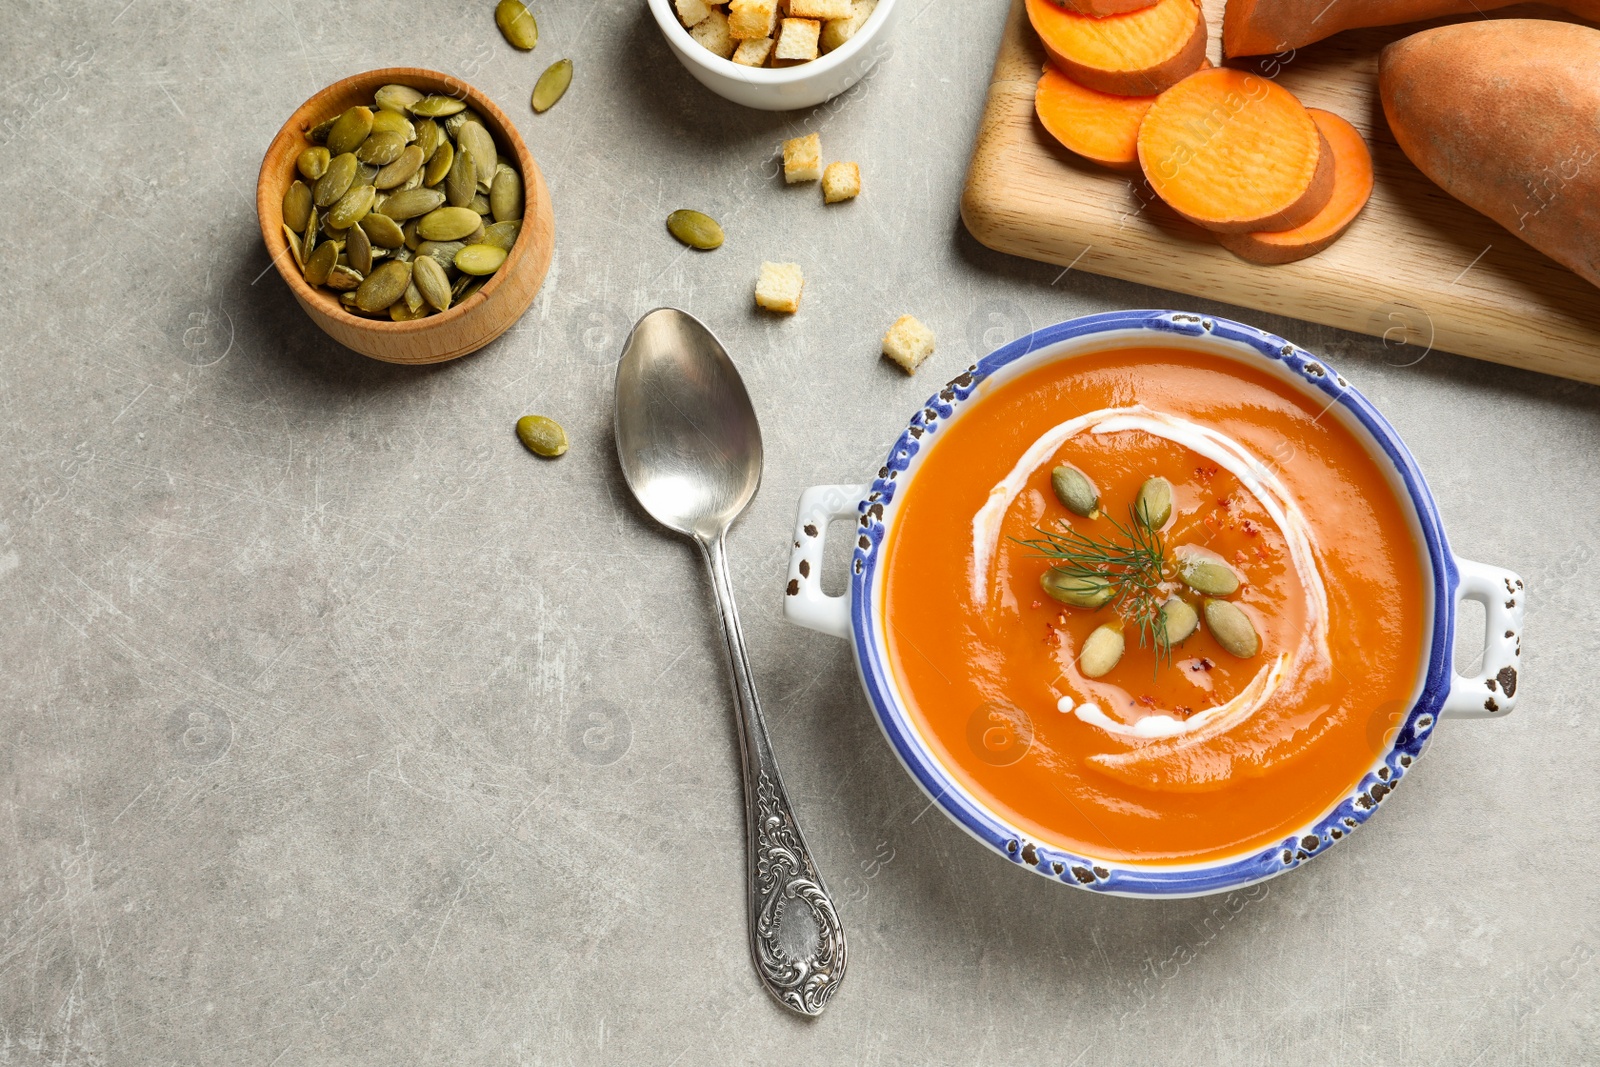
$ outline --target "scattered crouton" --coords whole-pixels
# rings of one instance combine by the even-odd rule
[[[916,370],[934,351],[935,342],[934,333],[912,316],[906,315],[899,318],[891,327],[884,337],[882,346],[883,354],[898,365],[908,374],[914,374]]]
[[[734,38],[742,40],[750,39],[757,40],[770,37],[777,25],[779,16],[779,0],[731,0],[729,7],[729,22],[730,32]]]
[[[755,293],[756,302],[760,307],[777,312],[797,313],[804,282],[802,270],[798,264],[763,262]]]
[[[861,184],[859,165],[854,162],[833,162],[828,165],[821,178],[825,203],[834,203],[854,198],[860,194]]]
[[[820,50],[824,53],[830,52],[842,46],[863,26],[874,10],[878,0],[853,0],[849,17],[831,19],[824,24],[819,41]]]
[[[821,179],[822,172],[819,134],[814,133],[787,141],[783,144],[783,160],[785,180],[790,184]]]
[[[732,58],[733,62],[737,64],[754,67],[764,66],[771,52],[774,43],[771,38],[763,38],[758,40],[751,39],[741,40]]]
[[[821,26],[819,21],[801,18],[783,18],[772,57],[774,65],[794,64],[814,60],[819,56],[818,43]]]
[[[709,15],[711,10],[711,5],[704,0],[675,0],[675,7],[681,21],[687,28],[692,28],[697,25]]]
[[[721,9],[712,7],[706,17],[689,30],[690,35],[705,48],[723,58],[731,57],[736,47],[736,42],[730,32],[728,19]]]
[[[849,18],[852,10],[851,0],[788,0],[788,14],[793,17],[822,20]]]

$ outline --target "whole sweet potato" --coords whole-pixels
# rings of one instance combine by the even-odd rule
[[[1227,0],[1223,28],[1223,53],[1228,58],[1276,53],[1297,49],[1346,30],[1402,24],[1461,14],[1476,14],[1517,3],[1522,0]],[[1600,0],[1542,0],[1547,4],[1589,21],[1600,22]]]
[[[1503,225],[1515,235],[1596,285],[1600,285],[1600,30],[1556,21],[1509,19],[1462,23],[1423,31],[1386,47],[1380,57],[1379,86],[1384,113],[1400,147],[1421,171],[1451,195]]]

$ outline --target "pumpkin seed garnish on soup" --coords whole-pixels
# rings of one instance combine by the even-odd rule
[[[1189,547],[1173,559],[1160,532],[1173,515],[1173,485],[1166,477],[1154,476],[1145,479],[1129,509],[1126,524],[1106,514],[1110,531],[1087,532],[1061,519],[1052,528],[1036,527],[1039,538],[1017,540],[1052,564],[1040,577],[1040,587],[1050,597],[1073,608],[1095,611],[1109,608],[1117,619],[1101,625],[1084,642],[1078,656],[1078,672],[1091,679],[1107,675],[1120,662],[1125,646],[1121,628],[1125,621],[1137,627],[1140,646],[1155,649],[1157,669],[1171,662],[1172,648],[1197,632],[1201,619],[1222,648],[1238,658],[1251,658],[1260,652],[1260,639],[1247,613],[1223,598],[1238,592],[1242,580],[1235,569],[1204,549]],[[1101,516],[1099,494],[1085,472],[1064,463],[1051,470],[1051,485],[1058,502],[1074,515],[1092,522]],[[1173,592],[1180,583],[1205,597],[1201,611]]]

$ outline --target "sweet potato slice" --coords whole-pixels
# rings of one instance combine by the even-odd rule
[[[1077,13],[1094,17],[1102,17],[1118,14],[1124,14],[1143,9],[1154,5],[1158,0],[1053,0],[1062,6]]]
[[[1272,265],[1289,263],[1317,254],[1338,239],[1355,219],[1368,201],[1374,184],[1372,157],[1362,136],[1348,121],[1333,113],[1310,107],[1309,112],[1332,151],[1334,163],[1334,188],[1328,203],[1312,220],[1290,230],[1218,235],[1219,243],[1242,258],[1255,263]]]
[[[1104,93],[1079,85],[1047,62],[1036,88],[1036,113],[1044,129],[1066,149],[1091,161],[1118,170],[1137,170],[1137,133],[1145,113],[1156,100],[1156,96],[1122,96]],[[1202,67],[1209,67],[1209,61],[1202,61]]]
[[[1140,124],[1156,96],[1121,96],[1104,93],[1080,85],[1047,62],[1036,89],[1036,112],[1043,128],[1068,150],[1091,161],[1117,169],[1134,169],[1137,165],[1137,137]]]
[[[1600,287],[1600,149],[1595,134],[1600,105],[1600,31],[1564,22],[1508,19],[1455,24],[1424,31],[1387,46],[1379,59],[1379,90],[1385,116],[1399,146],[1419,169],[1448,193],[1497,222],[1519,238]]]
[[[1140,166],[1154,191],[1182,217],[1217,233],[1246,233],[1263,230],[1286,230],[1308,223],[1331,199],[1334,182],[1332,151],[1309,113],[1294,95],[1266,78],[1226,67],[1198,71],[1161,95],[1145,115],[1137,139]]]
[[[1161,0],[1141,10],[1099,18],[1068,11],[1049,0],[1026,0],[1027,13],[1055,67],[1079,84],[1111,95],[1146,96],[1157,95],[1200,67],[1205,57],[1206,24],[1194,0]]]
[[[1453,15],[1479,13],[1512,5],[1520,0],[1337,0],[1333,4],[1325,0],[1227,0],[1224,16],[1223,51],[1226,58],[1277,53],[1303,47],[1345,30],[1394,25]],[[1600,21],[1600,0],[1541,0],[1591,22]]]

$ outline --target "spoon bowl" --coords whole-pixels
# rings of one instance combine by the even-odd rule
[[[762,439],[755,410],[735,365],[715,335],[695,317],[677,309],[663,308],[646,313],[630,334],[617,371],[615,432],[617,449],[625,479],[644,509],[663,526],[702,542],[716,538],[744,510],[759,488],[763,463]]]

